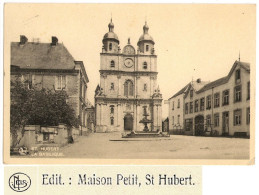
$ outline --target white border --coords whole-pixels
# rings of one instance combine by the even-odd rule
[[[248,194],[252,194],[259,195],[259,190],[258,179],[259,167],[256,161],[254,166],[203,166],[203,194],[207,194],[211,195],[216,194],[228,194],[226,195],[232,194],[239,195]],[[1,175],[0,180],[0,194],[4,194],[4,179],[4,166],[15,166],[13,165],[4,165],[3,162],[3,95],[3,24],[3,17],[4,3],[22,3],[20,1],[8,0],[2,0],[0,3],[0,27],[0,42],[1,46],[0,53],[1,64],[0,73],[2,75],[0,78],[0,91],[2,92],[0,98],[0,104],[1,108],[0,117],[0,125],[1,129],[0,138],[0,171]],[[208,1],[202,0],[198,1],[194,0],[184,0],[180,1],[166,0],[152,0],[148,1],[142,1],[141,3],[192,3],[228,4],[257,4],[256,0],[248,0],[250,1],[238,0],[234,1],[230,0],[216,0]],[[91,0],[86,1],[80,0],[70,0],[66,1],[58,0],[47,1],[41,0],[36,1],[34,0],[27,0],[22,2],[25,3],[140,3],[140,1],[124,0],[125,1],[119,0],[108,1],[102,0],[97,1]],[[259,137],[256,132],[256,140],[255,144],[256,144],[255,156],[258,157],[258,143]],[[259,81],[257,79],[256,84],[256,92],[258,89]],[[258,106],[256,103],[256,112],[257,114],[259,110]],[[256,121],[259,121],[258,115],[256,115]],[[257,15],[257,21],[256,23],[258,27],[258,21],[259,19]],[[258,49],[258,41],[256,41],[256,45]],[[258,51],[256,51],[256,55],[258,58]],[[258,75],[258,69],[257,67],[256,75]],[[255,124],[256,128],[257,130],[257,124]],[[257,29],[257,36],[258,34],[258,28]],[[28,166],[27,164],[22,166]]]

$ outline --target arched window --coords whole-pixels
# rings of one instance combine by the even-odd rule
[[[111,117],[110,120],[111,125],[114,125],[114,117]]]
[[[114,114],[114,106],[110,106],[110,113],[113,114]]]
[[[143,69],[147,69],[147,62],[144,62],[143,65]]]
[[[115,62],[112,60],[110,63],[110,67],[113,68],[115,67]]]
[[[149,45],[146,45],[146,52],[149,51]]]
[[[112,48],[112,43],[109,43],[109,49],[111,52]]]
[[[124,84],[124,95],[127,96],[133,96],[133,82],[131,80],[127,80]]]

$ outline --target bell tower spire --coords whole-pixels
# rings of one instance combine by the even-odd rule
[[[114,25],[112,21],[112,17],[108,26],[109,30],[109,32],[114,32]]]
[[[108,27],[109,31],[105,34],[102,41],[103,43],[102,52],[105,53],[118,53],[119,51],[119,41],[118,37],[114,31],[114,25],[112,20],[112,16],[108,25]]]

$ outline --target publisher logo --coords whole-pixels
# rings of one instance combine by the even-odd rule
[[[23,173],[19,173],[21,172],[17,173],[16,173],[12,175],[9,179],[9,185],[11,189],[17,192],[21,192],[25,191],[29,188],[31,184],[31,180],[29,176]]]

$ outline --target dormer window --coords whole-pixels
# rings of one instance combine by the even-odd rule
[[[110,67],[113,68],[115,67],[115,62],[112,60],[110,63]]]
[[[147,69],[147,62],[144,62],[143,65],[143,69]]]
[[[112,43],[109,43],[109,51],[113,50],[112,49]]]
[[[239,83],[241,79],[241,74],[240,69],[237,69],[235,73],[235,79],[236,83]]]
[[[150,51],[149,50],[149,45],[146,45],[146,52]]]
[[[193,90],[190,90],[190,98],[194,97],[193,96]]]

